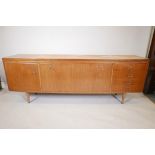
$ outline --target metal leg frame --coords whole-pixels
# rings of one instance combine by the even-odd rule
[[[117,99],[117,101],[118,99],[120,103],[121,101],[121,104],[124,104],[125,100],[125,93],[122,93],[121,96],[121,100],[120,100],[115,96],[118,94],[116,93],[112,95]]]
[[[26,93],[26,99],[28,103],[32,102],[30,100],[30,93]]]

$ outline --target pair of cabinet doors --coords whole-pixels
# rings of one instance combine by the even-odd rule
[[[52,93],[112,93],[137,92],[141,92],[143,89],[146,74],[147,70],[147,63],[143,62],[123,62],[116,61],[112,62],[94,61],[65,61],[61,60],[53,61],[47,62],[8,62],[8,61],[4,63],[8,84],[9,89],[15,91],[31,92]]]

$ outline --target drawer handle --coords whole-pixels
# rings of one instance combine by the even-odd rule
[[[102,66],[99,66],[98,64],[97,69],[100,70],[104,70],[106,69]]]
[[[133,78],[135,76],[131,75],[128,75],[128,78]]]

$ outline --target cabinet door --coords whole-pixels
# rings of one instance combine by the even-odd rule
[[[36,92],[40,91],[40,84],[38,68],[38,64],[34,63],[18,63],[6,62],[5,64],[5,68],[8,84],[8,86],[10,90],[19,91],[32,92]]]
[[[122,93],[125,92],[142,92],[143,90],[145,79],[147,71],[148,64],[146,63],[142,63],[128,62],[130,63],[125,62],[121,62],[119,63],[114,63],[113,67],[112,82],[112,92]]]
[[[110,92],[111,88],[110,89],[111,81],[112,63],[102,63],[86,61],[62,61],[58,60],[60,61],[56,61],[50,64],[40,64],[40,70],[42,82],[42,89],[44,92],[67,93],[101,93]]]

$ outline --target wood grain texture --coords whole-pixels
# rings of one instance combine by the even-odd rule
[[[40,87],[40,81],[38,65],[37,63],[33,63],[29,62],[30,63],[26,63],[20,62],[22,63],[16,63],[8,62],[3,64],[5,64],[5,70],[8,84],[9,90],[16,91],[33,92],[39,92],[41,90]]]
[[[78,93],[95,93],[110,92],[111,81],[110,76],[111,78],[112,67],[112,63],[101,63],[82,61],[68,61],[58,60],[60,61],[55,61],[51,63],[44,64],[40,63],[40,70],[42,82],[42,88],[43,92],[53,92],[57,93],[61,92],[64,93],[68,92],[73,93],[71,92]]]
[[[131,61],[137,60],[142,61],[147,59],[145,58],[133,55],[49,55],[51,54],[47,55],[47,54],[45,55],[41,54],[43,55],[33,54],[18,54],[16,55],[15,55],[3,58],[6,61],[10,61],[10,59],[13,61],[31,61],[29,60],[34,61],[43,61],[60,60],[102,60],[107,61],[111,60],[116,61],[114,60],[119,61],[129,61],[133,60]]]
[[[122,93],[125,92],[142,92],[143,90],[145,80],[147,72],[148,64],[149,63],[144,63],[136,62],[138,63],[132,62],[117,62],[119,63],[114,63],[112,77],[112,82],[111,86],[112,92]]]
[[[14,56],[3,58],[3,61],[7,78],[8,85],[10,90],[17,91],[31,92],[50,93],[65,93],[88,94],[118,93],[135,92],[142,92],[147,71],[148,65],[148,59],[140,57],[134,56],[78,56],[42,55],[17,55]]]

